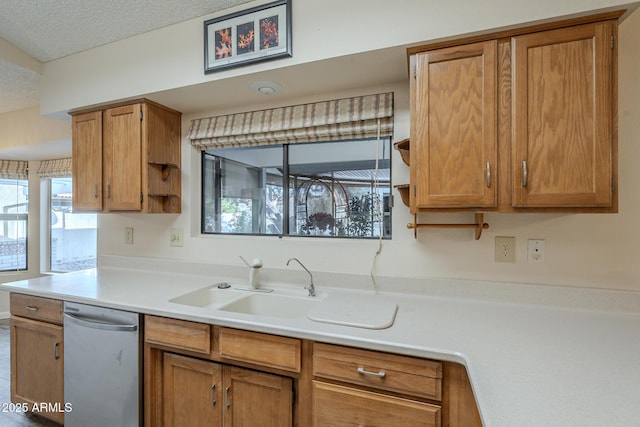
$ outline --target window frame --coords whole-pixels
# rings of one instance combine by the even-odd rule
[[[52,180],[58,178],[43,178],[40,179],[43,184],[41,187],[46,198],[46,203],[41,204],[45,207],[46,212],[41,212],[43,220],[46,221],[46,228],[43,227],[46,231],[41,238],[41,244],[43,244],[43,248],[41,256],[43,256],[45,260],[45,269],[47,273],[54,274],[62,274],[80,270],[57,270],[53,269],[53,262],[52,258],[53,254],[52,247],[52,237],[53,232],[52,221],[52,198],[53,194],[52,189]],[[95,251],[96,257],[96,264],[93,268],[97,267],[97,260],[98,256],[97,249],[97,238]],[[96,225],[96,234],[97,232],[97,223]],[[68,179],[72,177],[64,177]],[[97,216],[94,212],[93,214]]]
[[[372,235],[368,236],[330,235],[295,234],[290,233],[289,211],[291,206],[290,203],[290,186],[289,181],[290,175],[289,152],[289,147],[321,143],[344,142],[339,140],[331,141],[323,141],[303,143],[292,143],[270,144],[273,147],[282,147],[283,189],[283,201],[282,232],[278,234],[254,233],[233,233],[210,231],[205,231],[205,221],[206,207],[205,192],[206,185],[205,160],[208,155],[207,150],[201,150],[200,155],[200,235],[248,236],[265,237],[273,236],[278,238],[289,237],[303,237],[338,239],[355,240],[392,240],[392,224],[393,200],[392,183],[391,179],[392,175],[392,157],[391,153],[392,145],[392,136],[384,136],[379,138],[382,144],[387,144],[388,158],[383,160],[388,161],[389,181],[387,199],[385,203],[384,196],[380,202],[383,206],[382,215],[383,231],[381,236]],[[384,225],[386,221],[388,229],[388,236],[384,232]],[[384,211],[384,206],[388,204],[388,211]],[[358,139],[345,141],[360,141]],[[231,148],[242,148],[240,147],[228,147]]]
[[[25,232],[24,245],[25,257],[24,268],[19,268],[16,262],[16,268],[6,269],[0,269],[0,274],[3,274],[15,272],[29,272],[29,241],[31,233],[29,231],[30,224],[29,217],[29,211],[31,208],[31,193],[29,190],[29,179],[5,178],[1,178],[5,180],[15,181],[15,187],[19,186],[18,181],[26,183],[26,187],[28,190],[27,203],[26,201],[27,208],[26,212],[6,213],[0,213],[0,221],[24,221],[24,228]]]

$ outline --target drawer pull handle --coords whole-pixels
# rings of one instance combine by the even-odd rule
[[[38,311],[39,309],[39,307],[37,306],[30,305],[26,306],[27,310],[32,311]]]
[[[386,374],[384,371],[374,372],[366,370],[359,366],[357,370],[359,374],[381,378],[385,378]]]

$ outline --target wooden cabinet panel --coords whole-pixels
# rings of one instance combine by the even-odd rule
[[[437,427],[441,425],[440,416],[441,406],[386,395],[318,381],[313,381],[313,414],[312,427],[349,427],[361,425],[371,427]]]
[[[164,352],[162,356],[162,392],[161,399],[163,427],[195,426],[210,427],[222,426],[229,427],[283,427],[292,426],[293,414],[292,401],[293,383],[290,378],[229,366],[185,356]]]
[[[142,190],[141,175],[141,104],[135,104],[109,109],[104,112],[104,189],[106,210],[140,210],[142,202],[141,197]]]
[[[72,116],[72,138],[75,142],[72,147],[73,209],[79,211],[85,210],[96,211],[102,209],[102,154],[103,150],[102,127],[102,110]]]
[[[210,344],[199,347],[203,360],[194,351],[210,334],[200,327],[210,325],[146,315],[145,320],[145,427],[183,425],[195,426],[204,425],[232,427],[259,426],[269,427],[304,426],[310,425],[327,427],[364,425],[381,427],[420,426],[478,427],[482,425],[464,365],[324,343],[314,343],[291,338],[216,326],[212,337],[213,349],[207,352]]]
[[[163,427],[218,427],[222,426],[222,412],[220,412],[222,392],[219,388],[221,383],[222,373],[221,365],[189,357],[181,356],[169,353],[164,353],[163,370],[163,392],[162,396],[163,412]]]
[[[63,305],[62,301],[53,299],[29,295],[14,293],[10,293],[10,311],[12,315],[62,325],[63,321]]]
[[[319,343],[314,343],[313,352],[313,374],[317,377],[322,377],[385,390],[414,395],[437,400],[441,399],[442,379],[442,364],[439,362],[404,356]]]
[[[78,210],[143,212],[148,213],[179,213],[181,209],[181,113],[145,99],[141,99],[103,107],[98,110],[87,110],[71,113],[73,117],[73,131],[72,140],[73,150],[74,208]]]
[[[145,341],[151,343],[163,345],[185,350],[197,352],[209,355],[211,351],[211,326],[206,324],[175,319],[147,315],[145,318]]]
[[[223,372],[225,400],[224,427],[283,427],[292,426],[292,379],[230,366],[225,366]]]
[[[220,328],[217,335],[218,341],[218,350],[221,357],[260,365],[273,368],[296,372],[300,372],[301,366],[301,342],[297,339],[283,337],[228,328]]]
[[[422,208],[439,207],[495,207],[497,202],[496,182],[497,168],[496,94],[497,56],[497,42],[494,40],[417,54],[412,58],[415,76],[411,80],[411,151],[412,211]]]
[[[63,366],[63,330],[61,326],[12,316],[10,321],[11,333],[11,401],[18,403],[27,403],[30,408],[35,404],[48,403],[59,406],[60,410],[64,409]],[[38,414],[62,424],[64,418],[64,413],[54,411],[50,412],[42,411]]]
[[[513,174],[513,205],[517,207],[537,207],[560,206],[575,207],[594,206],[610,206],[612,202],[612,162],[613,140],[612,94],[614,46],[612,42],[616,25],[610,21],[524,35],[513,38],[512,45],[514,60],[514,107],[513,130],[514,157]]]
[[[410,185],[408,192],[411,212],[510,212],[613,213],[618,211],[617,94],[617,21],[624,11],[605,13],[449,41],[409,49],[412,77],[410,81],[411,104]],[[481,164],[485,166],[484,175],[479,173]],[[483,175],[485,187],[481,193]]]

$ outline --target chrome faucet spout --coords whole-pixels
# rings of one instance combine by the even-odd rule
[[[315,289],[313,281],[313,277],[312,274],[300,260],[294,257],[289,259],[286,264],[288,266],[291,261],[295,261],[309,274],[310,278],[310,285],[305,287],[308,291],[308,296],[313,297],[315,297]]]

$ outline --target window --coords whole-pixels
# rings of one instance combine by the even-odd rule
[[[67,272],[96,267],[96,241],[97,215],[92,213],[73,213],[72,206],[72,178],[50,178],[50,240],[50,270],[57,272]]]
[[[340,237],[363,238],[390,237],[390,137],[370,139],[233,148],[210,149],[203,152],[202,163],[203,194],[202,233],[211,233]]]
[[[0,179],[0,271],[6,271],[27,270],[27,247],[28,213],[28,181],[16,179]]]

